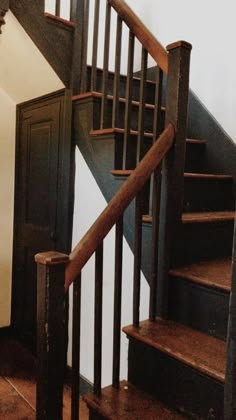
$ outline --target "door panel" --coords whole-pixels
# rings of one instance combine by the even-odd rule
[[[36,265],[34,261],[34,255],[39,252],[53,250],[64,252],[69,252],[70,227],[68,222],[69,210],[69,194],[70,188],[68,184],[70,177],[66,171],[70,171],[71,145],[70,125],[71,117],[71,103],[68,91],[64,91],[18,106],[18,134],[17,139],[15,212],[13,286],[13,324],[16,331],[29,345],[33,349],[35,348],[36,334]],[[60,231],[61,220],[65,220],[66,229]],[[60,202],[63,196],[63,206]]]

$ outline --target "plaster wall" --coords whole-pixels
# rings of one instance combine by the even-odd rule
[[[10,324],[11,290],[12,264],[13,232],[14,192],[15,144],[16,110],[16,104],[54,91],[63,88],[63,84],[49,65],[40,52],[20,25],[12,13],[8,12],[6,16],[6,24],[2,29],[3,32],[0,37],[0,125],[1,129],[0,142],[0,242],[1,246],[0,259],[0,327],[5,327]]]
[[[0,242],[1,246],[0,259],[0,327],[5,326],[9,326],[10,322],[11,281],[11,277],[12,267],[11,263],[12,257],[13,219],[14,189],[14,167],[15,145],[15,103],[0,87],[0,125],[1,129],[0,144],[0,219],[1,223],[0,234]]]

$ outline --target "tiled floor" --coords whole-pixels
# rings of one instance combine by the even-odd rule
[[[36,364],[34,359],[29,352],[24,349],[17,341],[4,337],[0,337],[0,420],[28,420],[35,419],[35,405],[36,385],[35,380]],[[70,389],[66,386],[64,390],[63,420],[70,420]],[[88,412],[85,404],[81,400],[80,407],[80,420],[88,420]]]

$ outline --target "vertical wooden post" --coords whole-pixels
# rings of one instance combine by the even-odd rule
[[[64,364],[66,353],[65,320],[64,300],[65,296],[64,286],[65,278],[65,266],[69,258],[67,255],[54,252],[48,252],[35,255],[35,260],[37,263],[37,346],[38,368],[37,391],[36,414],[37,420],[62,420],[63,381],[64,383]]]
[[[185,157],[186,135],[187,116],[189,81],[189,71],[191,46],[188,42],[180,41],[166,47],[169,53],[168,66],[167,100],[166,105],[166,126],[171,122],[175,128],[175,141],[174,146],[168,153],[163,162],[162,173],[161,203],[160,214],[159,240],[158,261],[158,277],[157,300],[157,314],[166,319],[168,311],[168,273],[170,264],[171,250],[176,235],[176,229],[181,220],[182,211],[184,180],[184,169]]]
[[[70,86],[74,94],[78,94],[80,93],[82,73],[82,69],[83,49],[85,41],[84,37],[87,32],[87,28],[85,28],[84,16],[86,3],[89,0],[71,0],[71,4],[70,17],[71,21],[75,23],[76,25],[74,29],[73,46],[72,66],[71,77],[71,81]]]
[[[230,298],[229,311],[228,327],[227,340],[227,354],[226,373],[224,395],[224,420],[232,420],[236,418],[236,224],[235,222],[234,233],[234,240],[233,259],[232,282]]]

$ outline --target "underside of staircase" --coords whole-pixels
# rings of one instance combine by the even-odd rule
[[[209,162],[208,138],[193,138],[194,131],[189,121],[186,142],[184,185],[184,195],[181,218],[175,232],[168,277],[168,313],[163,318],[157,309],[155,321],[144,320],[137,326],[124,326],[123,331],[129,341],[127,381],[122,380],[119,385],[106,387],[99,393],[88,394],[84,398],[90,411],[90,420],[179,419],[183,418],[204,419],[223,419],[227,329],[232,270],[232,248],[235,213],[234,174],[226,172],[218,162]],[[115,127],[112,120],[114,73],[108,71],[105,123],[101,129],[101,120],[103,71],[98,67],[96,84],[91,91],[92,68],[87,65],[87,85],[84,93],[73,95],[73,136],[106,199],[110,200],[119,188],[135,169],[137,162],[138,117],[141,79],[134,75],[132,79],[132,97],[130,119],[130,132],[132,143],[125,165],[123,157],[125,124],[127,76],[120,76],[117,118]],[[150,283],[150,266],[149,257],[152,246],[152,230],[153,216],[150,211],[150,184],[147,183],[143,193],[142,214],[142,235],[143,239],[141,269]],[[144,156],[153,144],[153,121],[155,109],[155,85],[153,80],[146,80],[146,102],[144,108],[144,140],[142,153]],[[132,249],[135,228],[133,218],[134,206],[130,206],[125,216],[124,233]],[[160,134],[165,126],[165,101],[163,96],[160,112]],[[66,67],[60,77],[69,83]],[[65,67],[72,65],[67,58]],[[17,2],[11,1],[15,9]],[[192,113],[188,121],[194,120]],[[157,289],[157,303],[160,296]],[[213,174],[211,167],[216,168]]]

